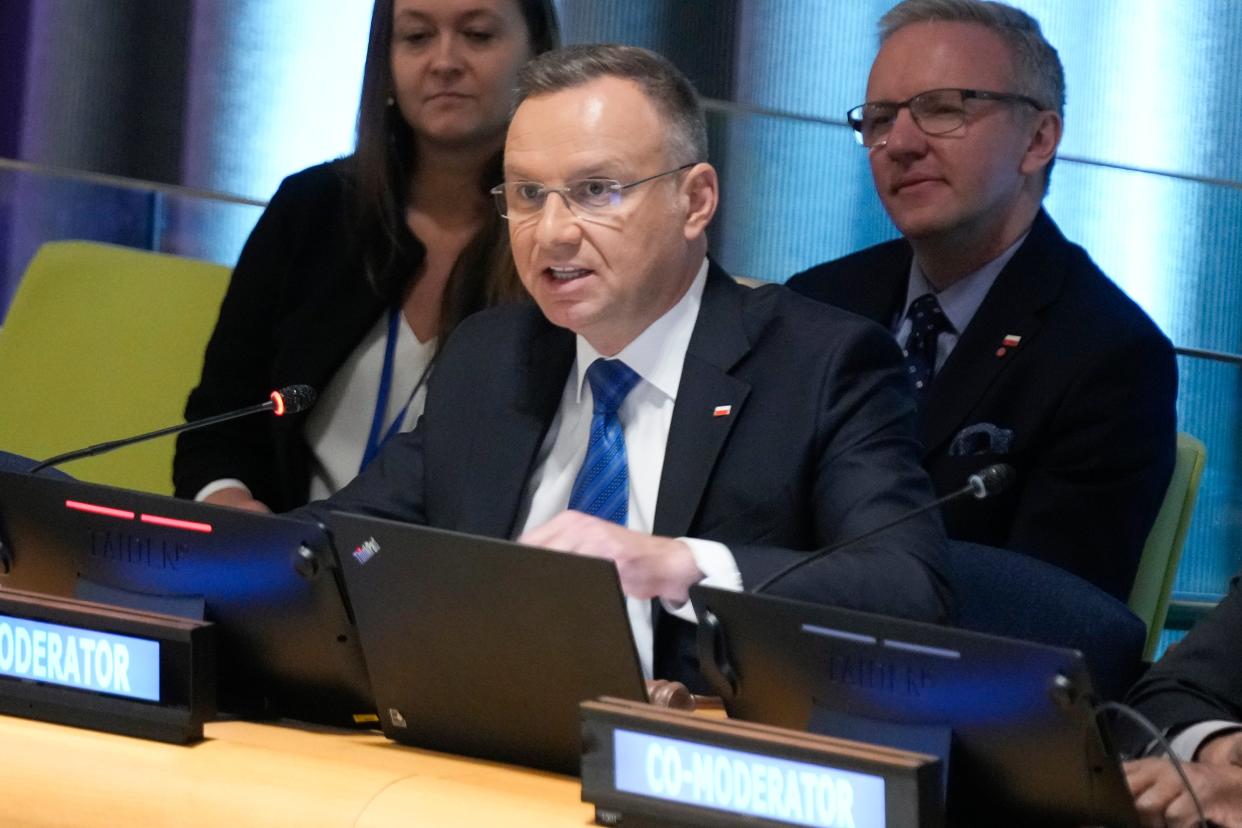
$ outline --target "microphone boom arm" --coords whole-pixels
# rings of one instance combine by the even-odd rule
[[[269,401],[254,406],[191,422],[187,422],[131,437],[99,443],[89,447],[59,454],[38,463],[30,469],[29,473],[34,474],[46,468],[70,461],[100,454],[135,443],[195,428],[213,425],[275,408],[275,401]]]
[[[290,385],[272,392],[268,401],[252,406],[189,422],[179,424],[130,437],[100,443],[84,448],[56,455],[38,463],[29,470],[29,474],[35,474],[45,469],[69,461],[101,454],[132,444],[163,436],[217,424],[238,418],[272,410],[277,416],[306,410],[314,403],[316,395],[314,389],[307,385]]]
[[[972,495],[977,499],[984,499],[999,493],[1012,483],[1014,472],[1011,466],[1004,464],[994,464],[971,474],[963,487],[857,536],[849,537],[800,559],[780,569],[749,590],[753,593],[761,593],[772,584],[799,569],[821,559],[842,548],[859,543],[919,515],[967,495]]]

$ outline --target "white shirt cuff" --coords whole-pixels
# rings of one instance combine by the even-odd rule
[[[195,495],[194,500],[201,502],[211,495],[226,488],[239,488],[245,491],[248,496],[252,494],[247,486],[239,479],[226,478],[216,480],[206,485]]]
[[[699,583],[708,586],[734,591],[742,591],[742,578],[735,559],[728,547],[721,543],[707,540],[681,537],[677,538],[689,547],[697,567],[705,576]],[[692,604],[689,600],[676,606],[662,599],[661,604],[665,610],[674,616],[693,623],[698,623]]]
[[[1181,761],[1192,761],[1203,743],[1212,737],[1231,731],[1242,730],[1242,723],[1223,720],[1210,720],[1195,724],[1185,729],[1170,741],[1171,750]]]

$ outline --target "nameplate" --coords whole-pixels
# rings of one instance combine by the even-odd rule
[[[676,824],[811,826],[818,828],[929,828],[943,824],[939,778],[939,758],[762,725],[709,718],[614,699],[581,704],[583,725],[582,798],[596,806],[596,824],[633,826]]]
[[[180,744],[201,739],[203,722],[215,715],[215,653],[214,628],[205,622],[14,590],[0,590],[0,713],[39,719]]]
[[[95,631],[87,628],[54,624],[0,614],[0,675],[27,679],[148,701],[161,702],[159,675],[161,656],[161,642]]]

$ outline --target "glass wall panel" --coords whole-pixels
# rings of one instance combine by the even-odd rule
[[[150,193],[6,169],[0,169],[0,285],[8,286],[1,296],[0,310],[7,310],[9,301],[34,253],[43,242],[55,239],[83,239],[108,242],[147,249],[152,245],[154,230],[153,200]]]
[[[1242,5],[1232,0],[1101,0],[1023,0],[1015,3],[1039,19],[1048,39],[1059,50],[1066,72],[1068,96],[1063,154],[1111,163],[1233,181],[1242,180],[1242,121],[1237,116],[1239,83],[1242,79]]]
[[[232,265],[262,209],[261,205],[174,188],[145,186],[140,182],[118,184],[61,174],[0,167],[0,285],[12,285],[11,290],[0,297],[0,307],[6,309],[32,257],[44,242],[73,239],[103,242],[191,257]]]
[[[769,281],[782,282],[792,274],[813,265],[896,236],[896,232],[883,210],[873,187],[865,155],[847,127],[772,116],[712,111],[708,118],[720,140],[712,148],[713,161],[723,153],[730,161],[721,167],[721,211],[712,231],[712,251],[731,272]]]

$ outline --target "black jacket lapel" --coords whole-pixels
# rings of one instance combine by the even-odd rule
[[[474,440],[469,468],[477,470],[477,484],[468,492],[460,514],[469,525],[462,526],[463,531],[495,537],[511,537],[515,532],[519,509],[540,448],[558,408],[568,373],[575,357],[575,339],[571,332],[551,325],[540,317],[536,324],[537,332],[531,340],[527,359],[518,361],[511,385],[495,390],[493,414],[484,420],[493,426],[486,440]]]
[[[710,267],[700,309],[687,351],[667,442],[653,528],[654,535],[679,536],[689,533],[718,456],[751,390],[749,384],[728,373],[750,349],[751,343],[744,317],[744,300],[749,289],[739,285],[713,262]]]
[[[1012,363],[1013,348],[1006,348],[1004,355],[997,355],[1005,337],[1012,334],[1027,341],[1036,335],[1041,326],[1040,311],[1053,301],[1060,292],[1064,270],[1057,261],[1059,245],[1065,241],[1047,215],[1041,210],[1026,240],[1001,272],[938,375],[921,417],[920,434],[925,456],[936,451],[963,426],[971,411],[996,378]]]

